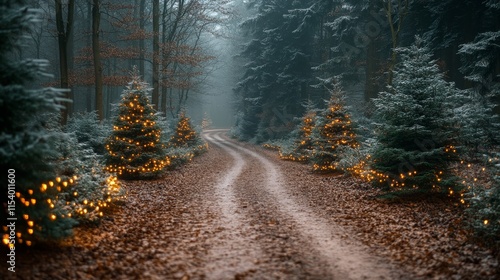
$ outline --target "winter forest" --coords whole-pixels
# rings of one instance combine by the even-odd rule
[[[0,164],[3,174],[1,188],[1,279],[479,279],[500,279],[500,0],[0,0]]]

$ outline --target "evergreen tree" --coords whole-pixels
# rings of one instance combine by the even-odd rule
[[[445,81],[436,64],[431,58],[431,54],[428,48],[423,45],[423,41],[417,37],[415,44],[407,48],[398,49],[403,61],[398,65],[395,75],[393,86],[388,88],[388,92],[382,92],[379,98],[375,99],[376,113],[378,120],[378,139],[379,145],[373,155],[373,167],[377,173],[378,179],[377,183],[384,185],[387,181],[392,187],[442,191],[455,186],[454,177],[448,171],[448,164],[457,158],[457,149],[454,145],[457,132],[453,125],[453,102],[455,96],[460,94],[453,84]]]
[[[19,60],[15,51],[21,48],[22,40],[37,19],[33,11],[24,6],[25,1],[0,0],[0,109],[2,113],[0,117],[0,125],[2,129],[0,136],[0,167],[8,178],[8,182],[1,184],[1,190],[0,201],[2,205],[1,217],[4,233],[2,241],[10,246],[21,244],[31,245],[35,240],[44,240],[66,236],[70,234],[74,221],[66,216],[67,212],[64,208],[52,208],[48,201],[55,200],[64,186],[59,184],[67,179],[56,177],[55,162],[59,156],[55,149],[55,145],[61,135],[46,129],[46,120],[39,115],[49,113],[58,114],[61,107],[57,105],[61,100],[62,93],[49,89],[32,89],[36,80],[43,72],[49,62],[42,60]],[[15,229],[6,227],[11,221],[15,222]]]
[[[106,142],[106,148],[108,151],[106,158],[107,171],[112,172],[116,172],[119,178],[135,179],[140,178],[152,178],[157,176],[163,169],[167,163],[165,156],[164,147],[161,141],[161,130],[157,122],[157,118],[156,113],[151,104],[148,95],[151,90],[146,82],[141,80],[135,70],[132,76],[132,80],[123,92],[121,102],[118,108],[118,115],[114,122],[113,131]]]
[[[319,13],[324,12],[318,2],[328,2],[322,0],[294,1],[282,0],[276,1],[261,0],[251,3],[256,9],[257,15],[246,20],[240,25],[248,40],[240,54],[249,62],[244,65],[244,73],[235,89],[239,101],[240,113],[237,117],[236,124],[237,136],[243,140],[254,139],[258,142],[287,135],[292,128],[291,124],[294,116],[301,116],[303,112],[300,103],[310,95],[311,88],[308,86],[312,78],[311,60],[313,49],[315,27],[319,23],[316,19]]]
[[[500,153],[492,153],[492,156],[488,158],[487,168],[491,182],[491,186],[479,186],[472,188],[471,192],[472,196],[468,200],[469,206],[466,210],[469,220],[468,219],[469,225],[474,231],[476,237],[482,242],[489,245],[489,247],[497,252],[500,252]]]
[[[344,104],[344,95],[339,85],[335,85],[331,93],[331,97],[327,104],[327,108],[320,113],[317,119],[316,126],[313,132],[314,151],[311,160],[313,163],[313,170],[317,172],[329,172],[337,170],[338,164],[341,159],[342,148],[345,147],[357,148],[359,145],[356,139],[356,135],[353,128],[350,116]]]
[[[170,140],[169,144],[178,147],[190,147],[195,145],[197,141],[198,137],[196,132],[193,128],[189,117],[186,116],[185,112],[181,112],[179,115],[179,119],[174,133]]]
[[[206,112],[205,112],[203,117],[201,125],[203,130],[210,129],[211,127],[213,122],[212,121]]]
[[[286,151],[287,147],[282,147],[280,150],[280,158],[286,160],[290,160],[294,161],[305,162],[309,161],[310,156],[313,149],[312,132],[315,126],[315,122],[317,110],[311,100],[307,100],[309,101],[304,105],[306,112],[302,118],[300,123],[296,129],[292,131],[291,135],[294,140],[291,146],[291,151]]]

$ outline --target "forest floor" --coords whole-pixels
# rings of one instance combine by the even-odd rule
[[[464,208],[446,198],[407,200],[382,199],[379,191],[353,178],[312,174],[307,166],[292,162],[282,161],[271,151],[228,139],[224,131],[215,130],[203,133],[209,144],[209,151],[178,170],[169,172],[162,178],[151,181],[130,181],[122,182],[128,193],[127,202],[106,216],[99,226],[79,226],[73,237],[57,245],[38,246],[17,250],[15,275],[2,268],[0,279],[290,279],[499,279],[498,261],[487,249],[470,241],[462,223]],[[5,257],[2,251],[2,264]]]

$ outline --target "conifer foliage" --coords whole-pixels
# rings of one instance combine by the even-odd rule
[[[106,145],[108,152],[106,159],[107,169],[110,172],[116,172],[119,178],[133,179],[148,178],[156,177],[168,163],[165,157],[164,147],[161,141],[161,130],[157,122],[157,118],[156,113],[149,100],[148,94],[151,90],[146,82],[141,80],[136,70],[132,75],[132,80],[123,92],[121,102],[118,108],[118,115],[114,122],[113,131],[107,140]]]
[[[177,124],[176,129],[173,135],[170,140],[170,144],[176,147],[189,147],[195,145],[198,137],[196,132],[193,128],[189,117],[186,116],[185,112],[181,112],[179,116],[179,120]]]
[[[63,94],[52,89],[33,89],[33,85],[49,63],[44,60],[20,60],[12,53],[17,49],[21,49],[22,39],[37,18],[34,12],[24,6],[25,1],[12,1],[0,0],[0,112],[0,126],[2,130],[0,134],[0,166],[8,180],[1,184],[0,202],[2,206],[1,214],[3,229],[3,243],[13,248],[21,244],[31,245],[33,241],[52,239],[70,235],[74,221],[66,216],[67,212],[64,208],[53,209],[48,202],[56,199],[62,189],[73,182],[72,178],[56,177],[55,161],[59,156],[55,148],[55,144],[61,136],[58,132],[51,132],[46,127],[45,119],[39,116],[50,113],[57,114],[60,108],[58,104]],[[10,222],[6,224],[7,218],[11,218]],[[15,227],[6,227],[13,223]]]
[[[402,59],[395,73],[393,86],[386,92],[381,93],[379,98],[375,99],[376,113],[379,121],[378,128],[378,137],[379,145],[373,156],[373,167],[377,173],[378,184],[400,188],[416,188],[426,190],[433,190],[446,191],[454,185],[454,180],[447,167],[449,163],[457,158],[457,148],[453,146],[453,140],[456,136],[456,130],[453,126],[453,105],[451,101],[459,93],[453,84],[445,81],[436,64],[431,58],[431,53],[422,40],[418,37],[415,44],[410,47],[398,49]]]
[[[338,164],[341,159],[342,149],[346,147],[356,148],[359,147],[349,113],[344,105],[343,97],[343,93],[339,85],[336,84],[331,92],[331,97],[327,104],[327,108],[320,112],[313,134],[314,151],[312,157],[313,167],[313,171],[318,172],[331,172],[337,170]]]
[[[294,141],[290,148],[284,147],[280,147],[280,159],[287,160],[303,162],[308,162],[310,158],[311,154],[313,150],[313,146],[312,133],[315,126],[316,119],[317,109],[314,108],[314,103],[309,100],[304,106],[306,110],[305,114],[302,118],[300,125],[292,132],[292,136],[294,139]]]

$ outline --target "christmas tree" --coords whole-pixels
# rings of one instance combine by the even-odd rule
[[[105,144],[108,151],[106,158],[107,171],[117,173],[118,177],[128,179],[151,178],[156,177],[168,163],[165,157],[164,147],[161,141],[161,130],[157,122],[157,118],[156,113],[149,100],[148,95],[151,90],[145,82],[141,80],[135,69],[132,75],[132,80],[123,92],[121,102],[118,109],[118,116],[114,122],[113,131]]]
[[[376,113],[379,123],[377,136],[379,144],[373,155],[373,167],[378,177],[376,183],[380,185],[401,188],[410,188],[426,190],[446,190],[454,185],[454,179],[448,170],[449,163],[457,158],[457,149],[454,145],[454,138],[457,134],[453,124],[453,100],[459,94],[454,85],[445,81],[435,62],[431,59],[432,55],[428,48],[424,47],[421,39],[417,38],[416,43],[408,48],[403,48],[399,50],[402,60],[394,73],[394,81],[388,92],[381,93],[379,98],[375,99]]]
[[[210,129],[212,125],[212,121],[206,112],[205,111],[204,116],[202,120],[202,128],[203,130]]]
[[[342,148],[345,147],[357,148],[359,145],[356,139],[356,135],[353,128],[350,117],[347,110],[344,105],[343,92],[337,83],[331,91],[331,97],[327,104],[327,108],[320,113],[317,119],[316,127],[313,131],[313,138],[314,150],[311,160],[313,163],[313,171],[320,172],[331,172],[337,170],[338,163],[341,159]]]
[[[309,161],[310,156],[313,149],[312,132],[315,125],[316,114],[317,110],[315,107],[313,102],[309,100],[304,106],[306,110],[305,114],[302,118],[301,123],[298,128],[291,133],[291,134],[294,139],[290,152],[286,151],[286,147],[282,147],[280,150],[280,158],[286,160],[290,160],[294,161],[305,162]]]
[[[13,250],[21,244],[31,245],[34,241],[52,239],[70,235],[74,220],[67,217],[67,211],[52,204],[64,188],[74,183],[74,178],[57,177],[55,163],[59,156],[54,145],[59,141],[61,134],[47,129],[47,114],[59,114],[62,93],[51,89],[33,89],[36,80],[48,65],[48,61],[24,59],[19,61],[16,54],[22,47],[22,39],[29,34],[29,29],[38,20],[35,12],[23,6],[24,1],[0,1],[0,111],[0,125],[2,129],[0,136],[0,166],[6,177],[5,182],[1,184],[0,204],[2,205],[1,216],[3,235],[2,242]]]
[[[183,110],[179,115],[179,119],[174,133],[170,140],[170,145],[173,145],[175,147],[191,147],[197,144],[199,138],[196,132],[193,128],[189,116],[188,118]]]

